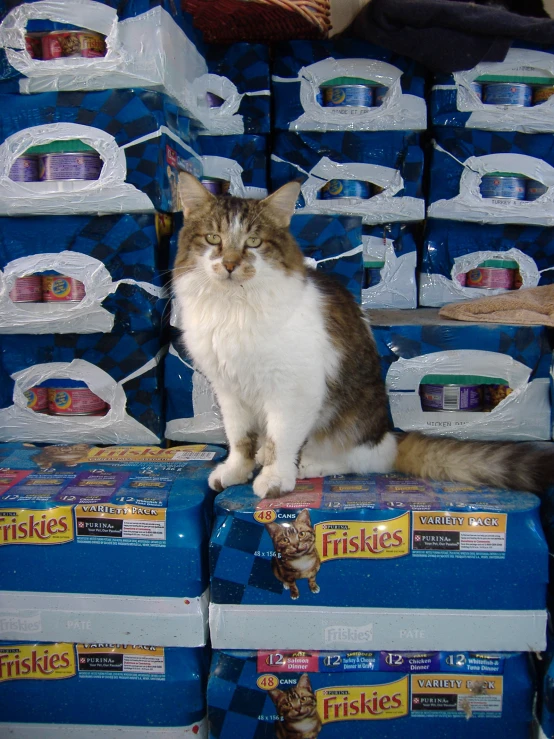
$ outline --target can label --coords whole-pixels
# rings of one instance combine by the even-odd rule
[[[42,279],[42,294],[44,302],[80,302],[85,296],[85,289],[83,283],[73,278],[64,276],[44,276]]]
[[[9,294],[10,299],[14,302],[42,302],[42,280],[40,276],[31,275],[26,277],[17,278]]]
[[[470,87],[480,100],[482,100],[483,89],[481,84],[475,81],[474,81],[470,83]]]
[[[364,85],[338,85],[334,86],[327,86],[322,88],[323,102],[325,107],[372,107],[373,103],[373,91],[371,87]]]
[[[348,180],[332,179],[321,188],[321,199],[336,199],[350,197],[355,197],[365,199],[370,198],[370,187],[368,182],[356,180]]]
[[[55,415],[91,415],[104,414],[106,411],[106,403],[88,388],[48,388],[48,412]]]
[[[537,105],[542,103],[549,99],[554,93],[554,85],[543,86],[538,86],[533,89],[533,104]]]
[[[26,50],[28,52],[32,59],[42,59],[42,41],[41,37],[37,35],[30,34],[25,36],[25,40]]]
[[[421,404],[424,411],[480,411],[483,409],[481,385],[446,385],[422,384],[420,387]]]
[[[493,410],[496,406],[514,391],[507,385],[501,384],[485,384],[483,387],[483,396],[484,410],[489,411]]]
[[[381,268],[373,267],[364,267],[364,278],[363,289],[367,289],[375,286],[380,283],[381,279]]]
[[[532,89],[530,85],[519,83],[493,83],[484,86],[484,103],[494,105],[509,105],[525,107],[530,107],[532,104]]]
[[[207,92],[206,97],[209,108],[214,108],[221,107],[225,101],[224,99],[212,92]]]
[[[27,400],[27,407],[36,412],[42,412],[48,410],[48,389],[45,387],[33,387],[25,391],[24,395]]]
[[[220,180],[212,179],[203,179],[199,182],[210,192],[214,195],[222,195],[222,183]]]
[[[24,156],[17,157],[10,169],[9,176],[10,179],[17,182],[31,182],[38,181],[38,159],[34,156]]]
[[[68,31],[66,32],[54,32],[44,35],[41,40],[42,56],[43,60],[48,60],[60,58],[79,57],[91,58],[96,57],[103,57],[106,53],[106,46],[104,37],[100,34],[89,31]]]
[[[39,155],[38,159],[39,169],[38,175],[39,181],[64,180],[95,180],[99,178],[102,168],[102,161],[97,153],[55,153]]]
[[[482,198],[503,198],[521,200],[525,200],[526,194],[526,185],[525,178],[512,176],[484,175],[481,181],[480,190]]]
[[[90,32],[91,31],[79,31],[78,34],[80,43],[81,55],[84,58],[91,58],[104,57],[106,54],[106,46],[105,39],[102,35]]]
[[[533,201],[537,199],[541,196],[548,191],[548,187],[541,182],[534,180],[527,180],[526,185],[526,200]]]
[[[514,274],[516,270],[509,268],[479,267],[468,272],[466,278],[466,287],[494,289],[506,289],[511,290],[514,286]]]
[[[373,88],[373,106],[377,107],[381,106],[390,88],[383,86],[378,86]]]

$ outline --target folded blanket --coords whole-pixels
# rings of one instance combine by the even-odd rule
[[[479,298],[474,300],[450,304],[440,308],[439,315],[443,317],[463,321],[496,323],[516,325],[541,325],[554,327],[554,284],[539,287],[522,289],[495,296]]]
[[[387,48],[416,60],[436,72],[451,72],[470,69],[482,61],[503,61],[513,38],[540,44],[554,44],[554,21],[549,18],[538,0],[514,3],[518,12],[512,12],[496,3],[481,5],[458,0],[372,0],[362,10],[342,35],[356,37]]]

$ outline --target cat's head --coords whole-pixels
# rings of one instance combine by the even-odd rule
[[[301,556],[312,551],[315,543],[315,531],[311,524],[309,509],[305,509],[299,513],[294,521],[288,521],[281,523],[267,523],[266,527],[272,539],[274,545],[275,551],[285,558],[296,557]]]
[[[179,177],[179,197],[182,205],[185,221],[179,236],[179,245],[174,271],[175,278],[187,273],[193,273],[209,282],[217,282],[224,289],[237,290],[250,285],[258,284],[265,279],[275,279],[276,273],[303,276],[305,272],[303,256],[289,230],[290,220],[293,214],[300,187],[298,182],[290,182],[263,200],[256,200],[212,195],[198,180],[188,173],[181,173]]]
[[[312,689],[308,674],[304,673],[299,679],[297,685],[285,691],[278,689],[270,690],[269,694],[277,709],[278,714],[286,721],[297,721],[317,713],[317,706],[316,697]]]

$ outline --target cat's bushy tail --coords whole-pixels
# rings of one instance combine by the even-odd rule
[[[554,444],[534,445],[530,443],[465,441],[455,439],[436,437],[410,432],[399,437],[395,469],[400,472],[428,479],[453,481],[475,485],[486,485],[494,487],[541,493],[554,484]]]

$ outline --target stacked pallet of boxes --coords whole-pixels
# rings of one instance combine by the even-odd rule
[[[155,446],[163,437],[162,317],[167,304],[164,289],[172,215],[178,209],[177,178],[183,168],[201,177],[202,165],[189,115],[204,115],[191,81],[210,75],[187,21],[173,3],[33,2],[3,8],[0,38],[3,47],[0,126],[0,299],[2,303],[0,334],[1,441],[4,473],[1,501],[2,559],[0,678],[2,729],[14,736],[144,736],[164,730],[167,736],[205,733],[206,619],[206,545],[212,508],[203,466],[221,451],[198,448],[163,454]],[[101,451],[94,444],[144,445]],[[29,442],[69,444],[38,449]]]
[[[539,501],[534,496],[418,480],[392,475],[350,475],[299,481],[294,492],[277,500],[259,500],[248,485],[230,489],[217,496],[210,548],[210,629],[214,652],[208,687],[209,732],[214,739],[310,736],[369,736],[377,720],[386,739],[410,735],[462,737],[527,737],[532,718],[534,686],[527,650],[545,647],[547,549],[538,516]],[[411,65],[382,51],[357,51],[353,42],[334,44],[295,42],[282,47],[276,57],[273,80],[277,128],[271,163],[272,188],[298,176],[303,183],[294,223],[334,212],[363,217],[366,271],[375,269],[368,259],[386,260],[377,285],[362,290],[364,305],[415,308],[415,248],[402,252],[412,226],[398,219],[422,219],[420,181],[422,158],[416,135],[402,129],[425,127],[424,110]],[[418,388],[406,385],[429,354],[467,346],[487,352],[496,340],[496,359],[513,346],[510,368],[519,362],[545,373],[549,356],[539,331],[508,327],[500,340],[497,326],[475,338],[468,329],[439,328],[435,314],[425,327],[419,311],[373,311],[376,338],[385,376],[393,365],[402,376],[398,385],[421,409]],[[364,106],[329,108],[317,96],[321,85],[325,96],[367,94],[344,89],[345,77],[357,83],[372,80],[390,88],[381,109]],[[386,189],[370,198],[363,197],[368,181]],[[324,82],[332,80],[334,89],[326,92]],[[349,198],[336,197],[342,186]]]

